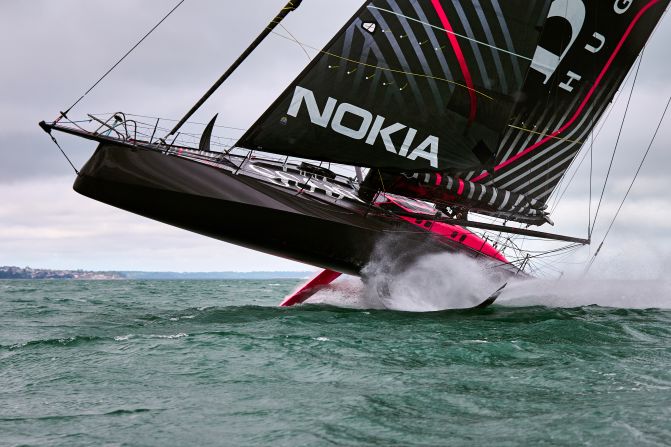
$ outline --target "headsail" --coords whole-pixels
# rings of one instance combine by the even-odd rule
[[[551,221],[545,210],[547,201],[601,117],[669,4],[669,0],[613,0],[553,0],[550,4],[540,38],[514,108],[498,146],[495,157],[485,167],[467,172],[442,172],[434,175],[407,173],[386,180],[385,190],[393,192],[461,205],[475,211],[522,223],[543,224]]]
[[[516,102],[539,39],[539,26],[547,14],[551,0],[374,0],[368,1],[237,144],[242,147],[335,162],[400,171],[474,171],[493,163],[497,146]]]
[[[608,106],[669,4],[669,0],[554,0],[551,5],[541,39],[522,90],[521,101],[517,104],[499,146],[494,167],[469,173],[465,178],[476,183],[483,183],[503,190],[524,194],[543,203],[547,201]]]

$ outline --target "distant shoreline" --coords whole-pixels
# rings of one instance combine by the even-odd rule
[[[301,279],[313,276],[315,272],[307,271],[271,271],[249,272],[157,272],[131,271],[97,271],[38,269],[27,267],[23,268],[12,266],[1,266],[0,271],[0,280],[230,280],[239,279],[256,280],[279,279]]]

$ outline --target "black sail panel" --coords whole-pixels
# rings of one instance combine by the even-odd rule
[[[548,12],[541,37],[517,104],[499,145],[494,166],[486,170],[476,170],[464,176],[466,180],[529,196],[542,202],[547,202],[582,147],[586,146],[590,134],[613,98],[669,4],[669,0],[554,0]]]
[[[398,171],[476,171],[493,162],[500,139],[515,106],[538,43],[540,26],[547,14],[551,0],[373,0],[366,3],[340,32],[238,142],[238,146],[281,154]]]

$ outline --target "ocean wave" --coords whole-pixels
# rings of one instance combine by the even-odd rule
[[[26,348],[45,346],[66,347],[71,347],[98,341],[103,339],[105,337],[91,336],[73,336],[69,337],[55,338],[49,339],[35,340],[9,345],[0,345],[2,349],[14,350]]]
[[[132,339],[144,338],[147,339],[166,339],[170,340],[184,338],[188,337],[189,335],[185,333],[180,333],[176,334],[130,334],[119,336],[115,336],[114,339],[116,341],[128,341]]]

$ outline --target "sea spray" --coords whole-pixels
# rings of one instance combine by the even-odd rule
[[[488,265],[463,255],[443,253],[422,256],[404,268],[398,269],[392,274],[380,269],[380,265],[370,264],[365,271],[367,278],[365,292],[368,302],[377,297],[387,309],[416,312],[425,312],[469,308],[477,305],[483,301],[502,285],[501,279],[490,270]]]
[[[427,312],[474,307],[489,296],[504,283],[509,283],[497,302],[497,305],[514,307],[541,306],[552,308],[574,308],[593,305],[603,307],[631,309],[671,309],[671,280],[609,279],[586,278],[581,275],[567,276],[560,279],[536,279],[523,276],[507,279],[495,274],[492,265],[460,254],[438,253],[419,256],[410,261],[387,243],[377,257],[362,272],[363,280],[351,277],[345,277],[315,295],[309,302],[343,307],[365,309],[385,309],[414,312]],[[621,277],[630,278],[623,273]]]
[[[389,293],[386,297],[379,294],[380,282],[388,280],[381,277],[375,277],[365,285],[359,278],[346,277],[316,294],[308,303],[360,309],[387,309],[416,312],[424,312],[471,307],[495,290],[497,282],[486,276],[479,276],[476,270],[459,271],[463,266],[467,266],[469,259],[463,260],[461,256],[449,255],[431,255],[418,261],[411,269],[392,280],[389,286]],[[549,308],[576,308],[588,306],[629,309],[671,309],[671,281],[653,280],[608,280],[563,278],[558,280],[534,279],[516,279],[510,282],[497,302],[496,306],[515,307],[541,306]],[[448,259],[453,261],[449,269],[441,268]]]
[[[447,253],[431,253],[430,247],[425,247],[421,244],[411,250],[404,246],[396,243],[395,238],[391,237],[379,243],[370,263],[362,271],[363,280],[347,277],[334,283],[314,296],[309,302],[355,308],[384,309],[413,312],[428,312],[445,310],[470,308],[481,303],[502,285],[507,280],[497,274],[491,263],[459,254]]]
[[[660,280],[618,280],[563,278],[558,280],[550,280],[534,279],[513,282],[505,290],[498,302],[499,305],[520,307],[533,306],[540,306],[562,308],[574,308],[594,305],[604,307],[632,309],[671,309],[671,282]]]

